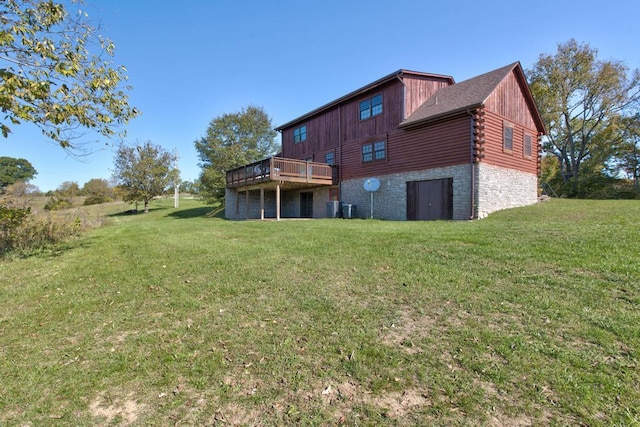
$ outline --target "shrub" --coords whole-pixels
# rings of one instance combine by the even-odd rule
[[[83,203],[86,206],[93,205],[106,203],[112,201],[112,199],[108,197],[101,195],[94,195],[87,197]]]
[[[104,225],[106,221],[106,217],[96,211],[91,212],[86,209],[81,209],[62,211],[53,211],[34,213],[28,208],[9,208],[0,204],[0,256],[10,253],[28,253],[60,242],[72,237],[78,236],[81,232]]]
[[[55,197],[51,197],[49,201],[45,204],[44,209],[50,211],[57,210],[68,209],[72,207],[72,203],[68,200],[66,199],[62,199]]]
[[[0,254],[12,248],[16,237],[16,231],[23,223],[30,212],[30,208],[16,208],[0,205]]]

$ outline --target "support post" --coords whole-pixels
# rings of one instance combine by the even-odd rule
[[[276,220],[280,221],[281,209],[281,199],[280,184],[276,185]]]
[[[263,220],[264,220],[264,215],[265,211],[264,204],[264,188],[260,188],[260,219]]]
[[[248,189],[245,193],[245,219],[249,219],[249,191]]]

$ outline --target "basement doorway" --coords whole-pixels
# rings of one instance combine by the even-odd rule
[[[300,218],[313,218],[313,192],[300,192]]]
[[[407,182],[407,220],[449,220],[453,219],[453,178],[445,178],[443,179]]]

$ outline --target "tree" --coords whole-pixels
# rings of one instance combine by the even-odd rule
[[[40,128],[44,135],[66,149],[78,149],[79,145],[71,142],[81,135],[80,128],[93,130],[104,136],[110,137],[117,134],[117,129],[138,114],[137,110],[128,104],[128,97],[125,92],[129,87],[122,85],[127,80],[125,67],[114,67],[112,63],[104,58],[113,56],[115,47],[113,43],[98,33],[98,29],[91,25],[87,14],[79,9],[76,14],[68,12],[63,4],[50,0],[3,0],[0,4],[0,107],[5,114],[0,123],[0,131],[4,137],[8,137],[12,126],[25,122],[31,122]]]
[[[199,192],[199,183],[197,180],[191,181],[185,180],[180,183],[180,188],[182,192],[187,193],[194,194],[198,194]]]
[[[179,180],[179,171],[175,166],[177,156],[150,142],[133,146],[128,146],[124,144],[120,144],[116,154],[113,176],[114,180],[123,192],[123,201],[137,202],[141,200],[144,204],[144,212],[148,214],[148,203],[154,197],[165,193],[167,189]]]
[[[205,136],[194,143],[198,153],[202,170],[199,180],[201,184],[200,194],[210,200],[223,200],[225,185],[226,171],[264,158],[274,154],[279,150],[279,146],[275,141],[276,134],[270,118],[261,107],[250,106],[236,113],[226,114],[213,119],[210,123]]]
[[[80,188],[77,182],[73,181],[66,181],[59,185],[55,192],[55,195],[60,198],[71,199],[77,196],[80,192]]]
[[[11,198],[26,199],[30,197],[35,196],[42,195],[38,187],[34,185],[27,182],[22,181],[18,181],[5,187],[3,194]]]
[[[114,196],[114,191],[108,180],[104,179],[92,179],[85,183],[81,191],[81,192],[86,198],[84,204],[89,205],[104,203],[112,200]]]
[[[640,98],[640,71],[636,69],[629,76],[627,67],[619,61],[601,61],[597,59],[597,51],[586,44],[578,44],[574,39],[558,46],[558,51],[554,56],[543,54],[530,72],[530,85],[548,132],[543,143],[544,150],[556,156],[560,163],[560,173],[563,184],[578,185],[583,172],[598,174],[606,170],[612,159],[618,155],[616,148],[619,135],[617,131],[619,119],[629,112]]]
[[[626,175],[633,180],[634,189],[637,193],[640,189],[640,113],[631,117],[627,117],[623,120],[622,131],[622,144],[621,151],[622,155],[620,158],[619,166]]]
[[[19,181],[28,181],[34,178],[37,172],[30,162],[22,158],[0,157],[0,189]]]

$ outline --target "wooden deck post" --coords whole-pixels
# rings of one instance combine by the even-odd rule
[[[264,215],[265,211],[264,206],[264,188],[260,188],[260,219],[263,220],[264,220]]]
[[[280,186],[278,183],[276,186],[276,220],[280,221],[281,209],[281,201]]]

